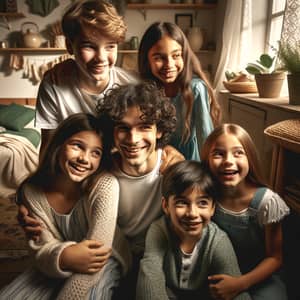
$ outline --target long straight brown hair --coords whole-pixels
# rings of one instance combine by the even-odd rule
[[[196,75],[203,80],[207,88],[210,100],[210,113],[214,126],[216,126],[220,124],[221,115],[220,106],[217,101],[210,83],[202,69],[201,64],[199,60],[190,47],[189,43],[185,35],[177,25],[169,22],[154,22],[145,32],[141,41],[138,56],[138,65],[140,76],[144,79],[148,79],[156,81],[159,86],[163,86],[163,84],[152,74],[148,58],[149,50],[166,34],[182,46],[182,55],[184,63],[184,68],[177,80],[179,86],[179,90],[182,94],[182,98],[186,107],[186,113],[184,127],[184,131],[182,141],[186,142],[190,135],[190,123],[192,112],[194,97],[190,85],[193,75]]]
[[[230,134],[236,137],[244,148],[248,160],[249,166],[249,170],[248,174],[246,178],[250,182],[258,186],[267,186],[266,181],[262,173],[260,160],[255,146],[252,139],[246,130],[240,126],[236,124],[230,123],[225,123],[215,128],[213,132],[208,136],[202,148],[201,153],[201,160],[208,166],[210,150],[211,150],[218,137],[224,134]]]

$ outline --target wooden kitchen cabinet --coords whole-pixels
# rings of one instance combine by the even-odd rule
[[[300,250],[300,242],[299,238],[300,234],[300,119],[292,119],[279,122],[270,126],[265,131],[267,138],[271,140],[273,144],[273,154],[270,184],[273,190],[279,194],[290,208],[290,214],[282,221],[283,239],[283,269],[285,273],[286,282],[289,300],[300,299],[299,282],[298,277],[293,275],[299,271],[300,265],[300,260],[299,256]]]
[[[269,140],[270,139],[273,144],[273,150],[271,174],[270,182],[272,189],[282,196],[290,207],[300,215],[300,119],[296,119],[286,120],[272,125],[265,130],[265,134]]]
[[[264,135],[264,129],[269,126],[278,122],[288,119],[300,119],[300,106],[288,105],[288,97],[274,98],[259,98],[257,94],[232,94],[228,92],[221,92],[219,100],[222,109],[223,117],[223,122],[228,122],[235,123],[243,127],[251,136],[256,146],[261,159],[262,167],[264,174],[268,180],[270,180],[272,159],[273,143]]]

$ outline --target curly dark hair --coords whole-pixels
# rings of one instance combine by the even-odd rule
[[[100,118],[106,118],[106,131],[113,135],[113,130],[116,123],[122,120],[129,107],[138,106],[143,114],[142,119],[150,124],[156,124],[158,131],[162,134],[161,138],[157,140],[156,148],[162,148],[167,144],[171,135],[175,131],[176,125],[176,113],[175,108],[168,98],[166,98],[154,82],[146,81],[140,83],[121,86],[115,86],[106,93],[103,100],[100,100],[96,108]]]

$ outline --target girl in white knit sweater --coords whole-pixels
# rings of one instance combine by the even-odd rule
[[[19,191],[34,217],[42,224],[42,231],[38,240],[30,240],[29,244],[34,254],[35,266],[18,277],[0,292],[0,299],[53,299],[57,297],[61,299],[83,299],[93,284],[102,284],[100,279],[106,262],[111,253],[111,247],[116,224],[119,193],[119,186],[116,178],[104,171],[108,169],[110,165],[111,134],[106,132],[102,123],[90,114],[79,113],[71,116],[60,124],[49,143],[36,172],[27,179],[21,186]]]

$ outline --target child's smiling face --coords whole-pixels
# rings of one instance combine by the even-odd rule
[[[165,213],[169,217],[171,221],[171,225],[174,231],[177,235],[181,241],[188,238],[195,240],[199,240],[201,237],[203,229],[210,221],[215,209],[214,203],[212,199],[202,191],[198,186],[187,188],[181,195],[172,195],[167,199],[163,198],[162,205],[163,209]]]
[[[80,81],[86,82],[88,86],[95,85],[96,87],[100,87],[104,90],[109,81],[109,72],[111,68],[116,63],[118,46],[117,42],[108,37],[104,36],[98,31],[91,27],[87,27],[83,28],[80,35],[76,37],[73,43],[69,44],[68,48],[71,48],[71,53],[75,54],[75,59],[79,69],[79,73]]]
[[[176,41],[167,35],[164,35],[159,41],[152,46],[148,53],[148,59],[150,67],[152,74],[164,84],[172,83],[178,78],[179,74],[183,71],[184,65],[182,54],[182,48],[180,44]]]
[[[215,142],[212,146],[209,152],[208,162],[210,169],[214,175],[223,186],[228,187],[235,187],[244,182],[245,179],[249,172],[249,164],[247,156],[244,148],[240,142],[237,137],[231,134],[222,134],[217,138]]]
[[[80,182],[89,176],[96,172],[99,167],[102,155],[103,148],[102,141],[100,137],[96,132],[92,131],[82,131],[73,135],[65,141],[60,151],[59,163],[62,173],[69,179],[74,182]]]

